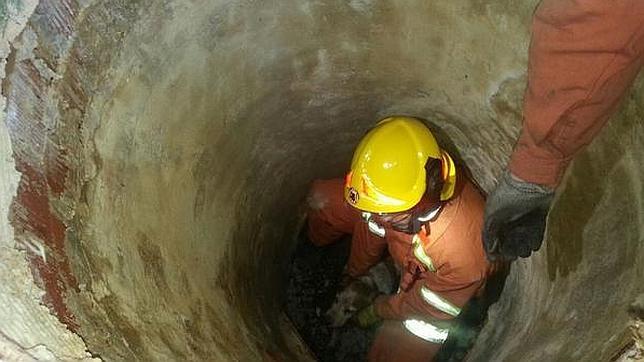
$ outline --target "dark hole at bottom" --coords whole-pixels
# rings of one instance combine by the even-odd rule
[[[298,245],[293,255],[285,310],[306,343],[320,362],[345,361],[364,361],[377,330],[377,327],[366,331],[350,323],[340,328],[332,328],[325,314],[334,301],[343,268],[348,258],[350,246],[350,237],[344,237],[337,243],[324,247],[317,247],[310,243],[303,232],[299,234]],[[508,270],[507,270],[488,280],[486,289],[482,296],[472,300],[465,306],[449,336],[435,361],[462,361],[473,344],[484,323],[488,308],[500,297]]]

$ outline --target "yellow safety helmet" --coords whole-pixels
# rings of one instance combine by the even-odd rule
[[[355,151],[351,166],[351,170],[346,179],[344,195],[347,202],[359,210],[376,213],[393,213],[407,210],[415,206],[421,199],[426,190],[426,175],[425,166],[429,158],[440,159],[442,163],[442,172],[444,184],[441,194],[441,200],[448,200],[453,196],[456,180],[456,172],[453,160],[446,152],[440,149],[434,137],[427,127],[420,120],[410,117],[390,117],[381,121],[363,137]]]

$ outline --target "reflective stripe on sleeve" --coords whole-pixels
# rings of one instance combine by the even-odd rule
[[[432,291],[428,288],[423,285],[420,290],[420,294],[426,303],[447,314],[451,316],[455,317],[459,315],[462,310],[437,294]]]
[[[413,238],[413,250],[414,256],[426,266],[429,271],[435,272],[436,270],[430,257],[426,253],[423,247],[419,236],[416,234]]]
[[[369,219],[368,224],[369,231],[376,235],[382,238],[384,238],[386,234],[386,232],[385,228],[379,225],[374,221]]]
[[[367,212],[362,212],[362,216],[363,220],[367,223],[369,231],[374,234],[382,238],[384,238],[386,234],[386,232],[385,228],[376,223],[372,218],[371,219],[372,214]]]
[[[420,320],[410,319],[403,322],[404,327],[410,332],[416,336],[428,342],[440,344],[444,342],[447,338],[450,330],[436,327],[435,325]]]

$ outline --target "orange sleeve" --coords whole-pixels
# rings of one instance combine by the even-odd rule
[[[427,272],[422,279],[416,282],[413,287],[406,292],[401,292],[395,295],[380,298],[376,301],[375,306],[378,315],[385,319],[391,319],[404,320],[410,318],[426,318],[428,317],[443,320],[452,319],[454,317],[442,311],[433,304],[425,299],[421,292],[421,288],[425,288],[450,304],[459,308],[463,307],[479,289],[483,283],[483,280],[461,282],[450,280],[449,276],[440,276],[435,273]]]
[[[509,166],[510,171],[523,180],[553,187],[557,185],[574,154],[591,141],[614,112],[643,65],[644,51],[644,0],[617,0],[613,1],[597,0],[543,0],[536,12],[533,19],[528,71],[528,84],[524,100],[524,120],[523,129],[511,158]]]
[[[371,238],[357,239],[354,233],[354,237],[352,240],[351,252],[347,264],[347,273],[353,277],[357,277],[366,274],[369,270],[372,267],[382,259],[386,248],[386,242],[381,238]],[[358,241],[363,242],[363,247],[355,247]]]
[[[356,223],[353,233],[349,258],[347,264],[347,273],[353,277],[357,277],[366,274],[370,268],[379,262],[382,258],[387,247],[387,242],[385,238],[378,237],[370,232],[366,223],[361,220]]]

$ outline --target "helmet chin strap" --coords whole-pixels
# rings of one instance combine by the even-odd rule
[[[434,220],[438,215],[442,209],[443,203],[441,202],[431,208],[427,211],[419,215],[416,213],[413,214],[410,221],[404,229],[393,227],[394,230],[410,234],[415,234],[419,232],[424,224]],[[372,214],[368,212],[362,212],[362,217],[367,224],[370,232],[380,237],[385,237],[386,233],[386,229],[380,225],[372,218]]]
[[[433,221],[438,215],[442,209],[443,203],[441,202],[436,205],[425,212],[418,215],[414,215],[414,216],[411,222],[411,230],[409,230],[413,235],[421,231],[422,226],[428,222]]]
[[[440,203],[425,213],[417,217],[417,221],[418,220],[424,223],[431,221],[436,217],[441,210],[442,208],[442,203]]]

